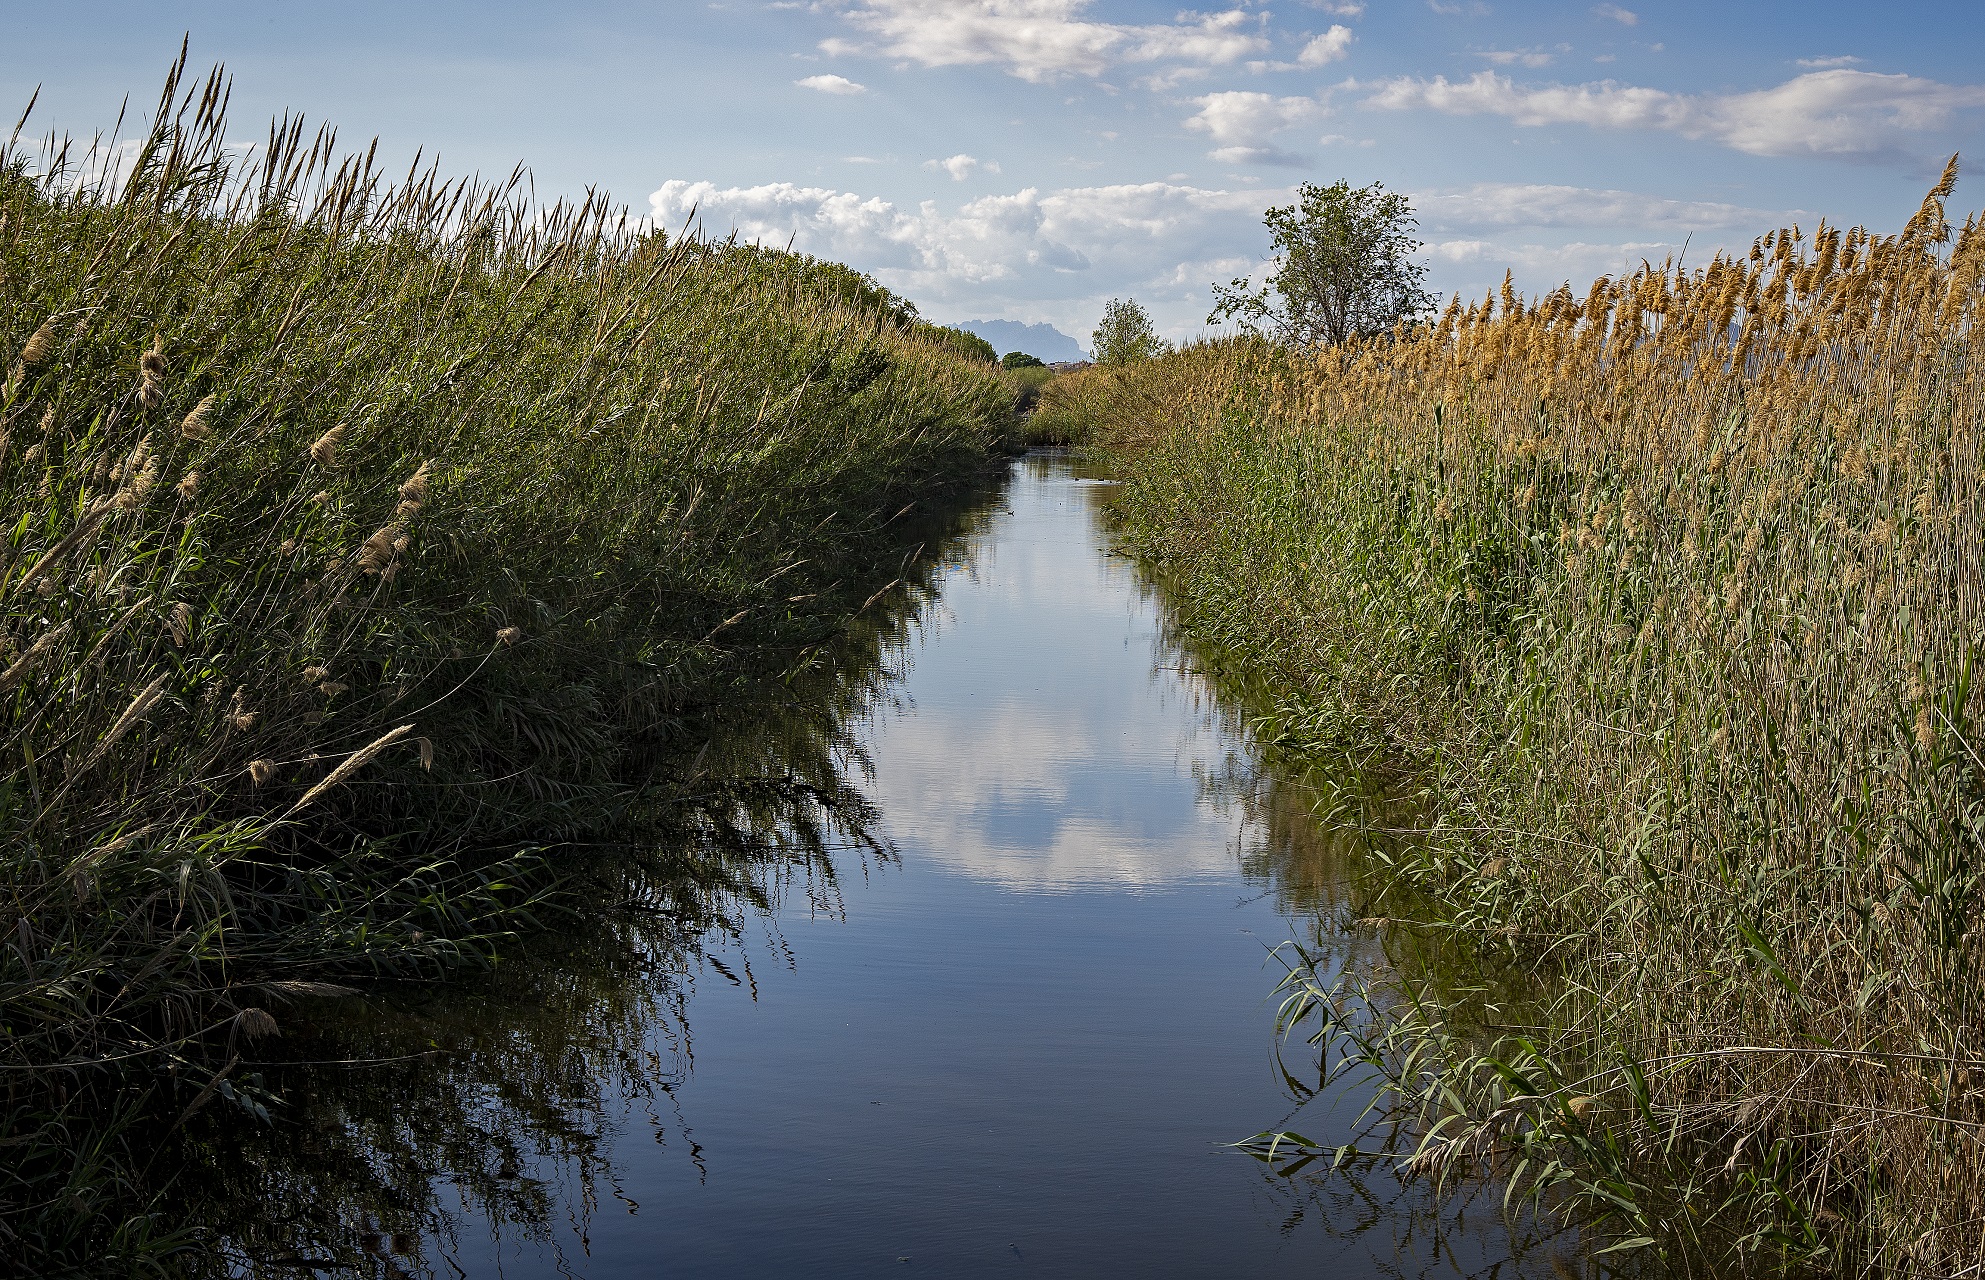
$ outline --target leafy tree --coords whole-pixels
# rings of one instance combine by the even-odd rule
[[[1106,305],[1102,320],[1092,335],[1092,343],[1097,363],[1107,366],[1123,366],[1164,353],[1167,344],[1156,334],[1147,311],[1133,299],[1124,300],[1112,299]]]
[[[1045,367],[1045,362],[1030,354],[1017,351],[1005,353],[1001,360],[1002,367],[1009,370],[1016,369]]]
[[[1208,323],[1232,320],[1249,332],[1264,333],[1289,346],[1310,347],[1342,343],[1354,337],[1378,336],[1431,311],[1436,301],[1422,286],[1426,268],[1411,258],[1422,246],[1415,236],[1417,221],[1405,196],[1384,191],[1382,183],[1355,189],[1343,179],[1327,187],[1303,183],[1297,205],[1269,209],[1263,217],[1273,245],[1272,268],[1257,291],[1245,277],[1214,288],[1217,303]]]

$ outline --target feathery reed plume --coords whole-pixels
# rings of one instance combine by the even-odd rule
[[[328,668],[321,665],[309,665],[302,672],[302,680],[307,685],[314,685],[321,682],[329,676]]]
[[[118,505],[110,500],[102,500],[92,507],[68,534],[45,552],[23,575],[18,584],[21,589],[27,588],[59,567],[63,560],[93,535]]]
[[[154,455],[146,458],[138,471],[128,477],[114,497],[115,506],[123,510],[136,510],[146,504],[156,484],[162,460]],[[141,450],[148,447],[148,441],[141,445]]]
[[[422,462],[414,474],[398,488],[398,496],[402,502],[419,504],[424,501],[428,486],[433,460],[427,460]]]
[[[403,523],[419,513],[424,505],[432,460],[422,462],[413,476],[401,485],[398,491],[399,501],[395,511],[395,521]]]
[[[43,321],[33,332],[19,353],[10,370],[8,383],[18,385],[27,372],[42,362],[53,352],[55,343],[56,317],[52,316]]]
[[[90,771],[134,726],[140,722],[163,697],[163,689],[169,678],[169,674],[161,674],[138,692],[111,728],[96,745],[80,765],[69,772],[65,779],[65,787]]]
[[[431,771],[434,757],[433,742],[427,737],[423,736],[415,739],[419,754],[419,763],[424,771]]]
[[[7,692],[32,670],[43,654],[69,634],[73,623],[66,620],[42,633],[27,650],[23,653],[0,674],[0,694]]]
[[[252,1007],[241,1010],[234,1019],[234,1028],[248,1039],[253,1040],[276,1036],[280,1034],[278,1024],[271,1014],[260,1008]]]
[[[496,632],[496,639],[499,645],[506,647],[514,645],[523,637],[523,630],[516,626],[507,626]]]
[[[277,768],[275,760],[264,758],[260,758],[250,762],[246,768],[254,786],[259,787],[265,784],[275,773]]]
[[[335,467],[338,448],[346,436],[348,430],[342,426],[334,426],[323,433],[309,448],[309,456],[321,466],[329,469]]]
[[[174,487],[174,490],[182,500],[191,501],[196,497],[200,485],[201,473],[195,469],[188,471]]]
[[[401,536],[400,526],[389,524],[370,535],[361,548],[357,558],[357,566],[368,575],[377,576],[391,565],[396,554],[396,545]]]
[[[138,395],[141,406],[147,410],[156,409],[163,399],[163,380],[166,368],[162,336],[155,335],[151,348],[140,356],[140,383]]]
[[[210,393],[202,398],[181,422],[180,431],[182,438],[191,441],[204,441],[212,435],[212,428],[209,424],[208,417],[218,397],[214,394]]]
[[[193,615],[192,605],[186,601],[179,601],[170,610],[168,625],[175,647],[183,648],[190,634]]]
[[[416,727],[412,724],[404,724],[395,728],[353,754],[340,764],[323,780],[311,788],[283,814],[285,820],[341,783],[381,753],[384,749],[408,734]]]

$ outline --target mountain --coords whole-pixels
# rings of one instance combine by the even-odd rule
[[[1091,358],[1077,341],[1048,324],[1026,324],[1004,320],[977,320],[963,322],[953,326],[976,334],[993,345],[1000,354],[1019,351],[1036,356],[1045,362],[1080,361]]]

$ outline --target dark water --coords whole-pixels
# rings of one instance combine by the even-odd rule
[[[1344,893],[1330,841],[1307,826],[1298,794],[1265,779],[1244,739],[1164,635],[1161,604],[1130,564],[1107,553],[1100,514],[1109,490],[1051,457],[1025,459],[979,533],[957,544],[899,662],[903,676],[860,730],[874,771],[867,787],[895,856],[847,853],[833,878],[799,872],[776,903],[697,955],[648,945],[640,962],[512,975],[505,994],[452,1012],[483,1045],[475,1071],[326,1087],[317,1124],[373,1126],[368,1179],[428,1179],[420,1237],[366,1241],[384,1271],[470,1276],[869,1275],[1208,1276],[1261,1272],[1332,1276],[1567,1274],[1546,1243],[1517,1260],[1490,1197],[1461,1212],[1436,1209],[1389,1173],[1280,1175],[1222,1145],[1290,1121],[1294,1104],[1273,1052],[1274,944],[1314,933]],[[1292,1126],[1324,1141],[1345,1136],[1365,1097],[1310,1101]],[[395,1149],[428,1153],[393,1175]]]

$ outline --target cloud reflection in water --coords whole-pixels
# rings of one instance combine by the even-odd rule
[[[1097,498],[1108,490],[1033,461],[1039,481],[1011,490],[1013,509],[980,538],[968,560],[949,569],[943,589],[944,609],[912,656],[911,705],[871,728],[875,774],[871,792],[907,854],[1021,892],[1061,892],[1093,887],[1154,888],[1233,873],[1235,818],[1197,801],[1193,776],[1220,768],[1228,746],[1204,715],[1179,715],[1179,704],[1199,701],[1185,677],[1155,661],[1160,652],[1158,611],[1125,563],[1095,556]],[[1125,650],[1152,656],[1151,662],[1124,662]]]

